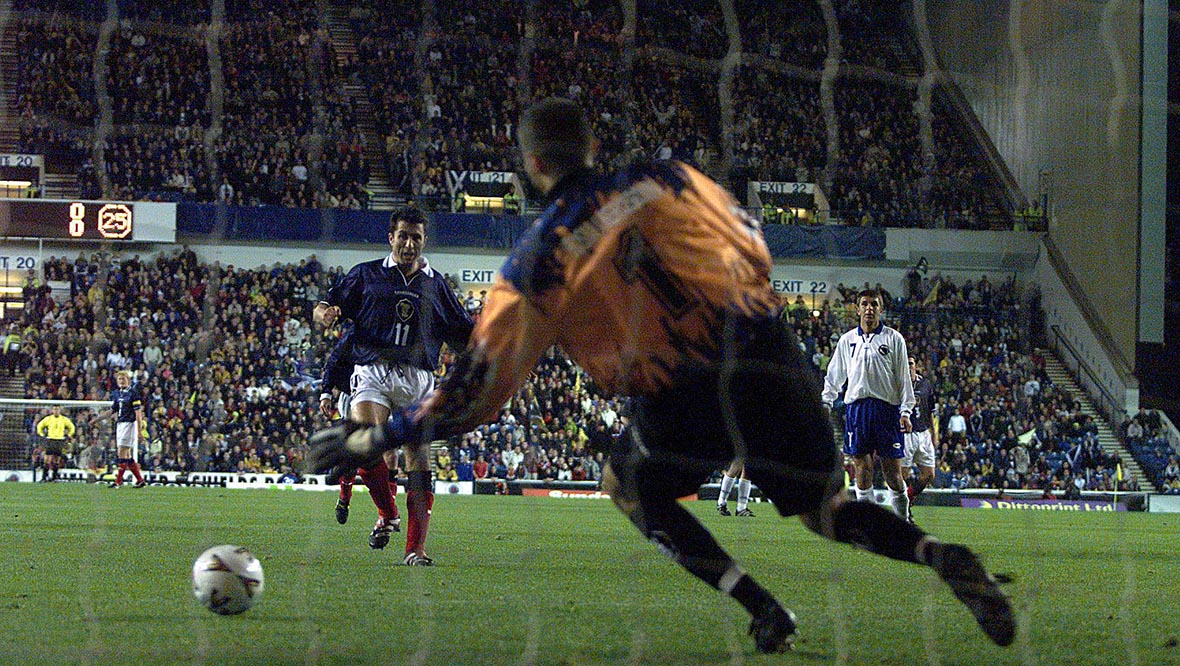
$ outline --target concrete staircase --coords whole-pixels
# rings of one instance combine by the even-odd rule
[[[0,375],[0,398],[11,399],[20,399],[24,397],[24,378],[19,376],[17,377],[10,377],[6,375]]]
[[[1054,384],[1068,392],[1081,406],[1081,411],[1093,419],[1098,429],[1098,443],[1107,454],[1117,454],[1123,461],[1124,478],[1132,478],[1137,481],[1141,490],[1145,492],[1158,492],[1129,450],[1125,448],[1107,419],[1098,411],[1090,397],[1081,387],[1067,367],[1050,350],[1040,350],[1046,360],[1045,370],[1049,378]]]
[[[20,130],[17,122],[16,97],[16,84],[19,79],[18,62],[16,51],[16,16],[12,6],[12,0],[0,0],[0,153],[16,153],[20,138]],[[45,171],[42,176],[41,189],[42,198],[61,199],[76,199],[80,195],[76,173],[52,173]]]
[[[1,0],[0,5],[0,152],[15,154],[20,135],[19,129],[14,121],[16,117],[15,110],[12,106],[15,102],[15,91],[18,78],[14,17],[12,5],[12,0]]]
[[[385,140],[378,130],[372,105],[364,86],[348,82],[342,85],[349,97],[357,117],[357,122],[365,141],[364,155],[370,170],[370,179],[366,187],[372,194],[370,208],[377,210],[391,210],[404,202],[391,185],[384,152]],[[348,23],[348,7],[334,4],[329,9],[329,31],[338,64],[343,66],[357,54],[357,39]]]

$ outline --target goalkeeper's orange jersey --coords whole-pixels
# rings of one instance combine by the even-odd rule
[[[772,262],[757,224],[740,209],[729,193],[703,174],[682,163],[638,164],[611,178],[587,173],[568,178],[555,188],[556,199],[524,235],[503,266],[471,338],[468,353],[418,416],[431,416],[437,436],[464,431],[491,418],[529,376],[542,352],[556,342],[591,375],[603,391],[627,395],[653,394],[671,385],[676,369],[687,362],[710,363],[719,359],[726,317],[755,319],[776,311],[779,301],[768,280]]]

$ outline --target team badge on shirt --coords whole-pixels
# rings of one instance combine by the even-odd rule
[[[409,299],[400,299],[395,306],[396,313],[401,321],[405,322],[412,318],[414,311],[414,307]]]
[[[885,345],[881,345],[878,349],[879,353],[883,356],[888,356],[890,352],[889,346]]]

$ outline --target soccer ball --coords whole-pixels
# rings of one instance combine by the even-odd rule
[[[203,605],[213,612],[224,615],[239,614],[248,609],[261,598],[264,588],[264,578],[261,562],[245,548],[232,545],[219,545],[206,550],[198,557],[193,566],[192,579],[194,594]]]

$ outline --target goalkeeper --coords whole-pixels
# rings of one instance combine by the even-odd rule
[[[62,409],[60,405],[52,405],[51,414],[41,419],[37,424],[35,429],[38,435],[45,438],[45,456],[42,481],[47,482],[55,482],[58,478],[58,470],[64,465],[65,457],[70,451],[70,444],[76,432],[75,426],[71,419],[62,414]]]
[[[517,129],[525,170],[531,182],[553,202],[518,242],[500,272],[466,351],[449,379],[427,399],[395,412],[384,426],[341,425],[313,435],[308,462],[318,472],[349,464],[367,464],[395,446],[420,447],[494,419],[499,409],[528,377],[543,351],[557,343],[607,392],[632,396],[630,423],[616,445],[604,472],[603,489],[646,537],[693,575],[737,600],[752,616],[750,631],[760,652],[777,652],[793,644],[796,618],[734,561],[676,498],[695,491],[714,470],[739,457],[753,480],[783,516],[799,515],[806,526],[822,535],[896,559],[932,567],[946,581],[992,640],[1005,646],[1014,640],[1015,622],[1009,600],[967,547],[941,542],[887,510],[869,503],[846,501],[840,460],[818,392],[790,328],[778,318],[778,298],[769,283],[771,260],[759,229],[724,189],[694,169],[678,162],[637,163],[612,176],[601,176],[592,171],[597,144],[581,111],[569,100],[546,99],[526,110]]]

